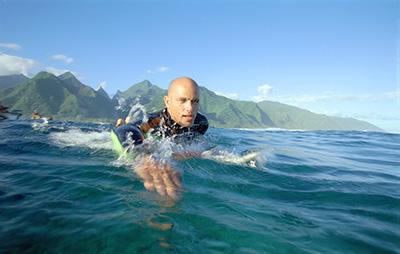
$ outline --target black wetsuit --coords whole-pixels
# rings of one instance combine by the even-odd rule
[[[120,142],[124,146],[128,146],[132,143],[136,145],[142,143],[146,135],[149,134],[159,138],[171,137],[176,142],[188,141],[193,140],[194,137],[205,134],[208,128],[208,122],[206,117],[199,113],[197,114],[193,124],[191,127],[182,127],[172,119],[166,108],[161,111],[147,115],[148,120],[146,122],[140,121],[123,125],[115,129],[114,130]]]

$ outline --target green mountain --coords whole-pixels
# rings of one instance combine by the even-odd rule
[[[29,115],[35,110],[44,115],[53,115],[58,119],[62,118],[77,119],[84,119],[88,118],[97,119],[107,119],[114,117],[114,112],[111,101],[106,99],[103,95],[99,94],[93,89],[84,85],[69,72],[57,77],[50,73],[46,72],[40,72],[31,79],[20,84],[15,87],[0,91],[0,100],[3,105],[11,106],[11,109],[19,109],[23,111],[25,115]]]
[[[277,127],[287,129],[317,130],[382,130],[377,127],[367,122],[358,120],[351,118],[334,117],[310,112],[310,111],[287,105],[278,102],[266,101],[258,102],[259,107],[267,114],[268,114]]]
[[[217,95],[213,92],[203,87],[200,87],[200,111],[206,115],[211,125],[217,127],[250,128],[258,128],[275,126],[269,118],[256,104],[252,102],[236,101]],[[122,109],[119,115],[122,117],[128,113],[131,106],[139,103],[144,106],[147,112],[152,112],[161,110],[164,106],[162,97],[167,94],[167,91],[156,86],[146,80],[130,87],[127,91],[116,94],[113,99],[122,102],[119,105]]]
[[[0,90],[0,103],[13,109],[20,109],[28,116],[35,109],[43,115],[53,115],[58,119],[95,120],[105,120],[114,121],[116,117],[126,117],[131,107],[138,103],[144,106],[147,112],[158,111],[164,107],[163,97],[168,92],[152,84],[147,80],[133,85],[127,90],[123,92],[118,91],[111,99],[103,89],[96,90],[81,83],[72,73],[68,72],[58,76],[45,72],[40,72],[34,77],[13,86]],[[320,114],[316,114],[306,110],[276,102],[264,101],[257,103],[249,101],[237,101],[218,95],[204,87],[200,87],[200,112],[206,115],[211,126],[218,127],[243,128],[279,128],[288,129],[321,130],[331,129],[340,130],[380,130],[379,128],[366,122],[350,118],[332,117]]]
[[[97,90],[96,88],[96,92],[104,97],[108,100],[112,100],[111,99],[106,91],[101,87],[100,86]]]
[[[270,127],[288,129],[317,130],[326,130],[330,129],[341,130],[382,130],[377,127],[369,123],[350,118],[332,117],[320,114],[316,114],[306,110],[276,102],[269,101],[265,101],[257,103],[248,101],[242,101],[234,100],[218,95],[204,87],[200,87],[200,112],[206,115],[211,126],[218,127],[241,128],[268,128]],[[138,103],[142,104],[145,108],[147,112],[154,112],[164,107],[162,97],[166,95],[167,91],[156,86],[145,80],[130,87],[127,91],[118,93],[113,97],[114,103],[118,100],[125,102],[125,108],[119,103],[121,109],[118,115],[122,117],[126,116],[131,106]]]
[[[9,88],[14,87],[19,84],[29,79],[29,78],[25,76],[22,74],[18,74],[16,75],[12,75],[0,76],[0,90]]]
[[[156,111],[164,107],[162,96],[166,95],[166,91],[152,84],[148,80],[144,80],[144,81],[136,84],[132,86],[126,91],[121,93],[121,96],[127,99],[127,103],[130,105],[138,103],[145,105],[146,109],[150,111]]]
[[[248,101],[238,101],[227,98],[226,97],[217,95],[213,92],[203,87],[200,87],[200,112],[204,113],[209,118],[209,123],[213,126],[220,127],[243,128],[259,128],[276,127],[272,120],[269,117],[256,103]]]

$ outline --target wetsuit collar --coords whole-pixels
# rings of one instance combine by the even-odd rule
[[[168,108],[164,108],[162,112],[162,121],[161,125],[168,134],[171,135],[180,134],[184,132],[190,131],[190,127],[183,127],[181,126],[173,120],[167,109]]]

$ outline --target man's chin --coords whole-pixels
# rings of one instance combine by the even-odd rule
[[[179,124],[183,127],[191,127],[193,125],[193,121],[181,121]]]
[[[189,124],[187,123],[181,123],[183,124],[179,124],[183,127],[187,127],[187,128],[192,126],[194,124],[190,123]]]
[[[194,121],[194,117],[182,117],[180,123],[181,126],[186,127],[190,127],[192,126]]]

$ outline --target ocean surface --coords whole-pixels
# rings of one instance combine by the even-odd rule
[[[133,170],[135,163],[122,159],[112,150],[113,146],[110,136],[111,125],[64,122],[52,122],[48,124],[26,121],[0,121],[0,253],[232,253],[400,253],[400,134],[379,132],[339,131],[299,131],[222,129],[210,128],[204,139],[183,149],[213,149],[213,155],[206,158],[194,158],[169,162],[183,174],[183,191],[179,200],[175,201],[146,190]],[[249,164],[240,162],[241,156],[253,151],[258,153],[257,158]]]

